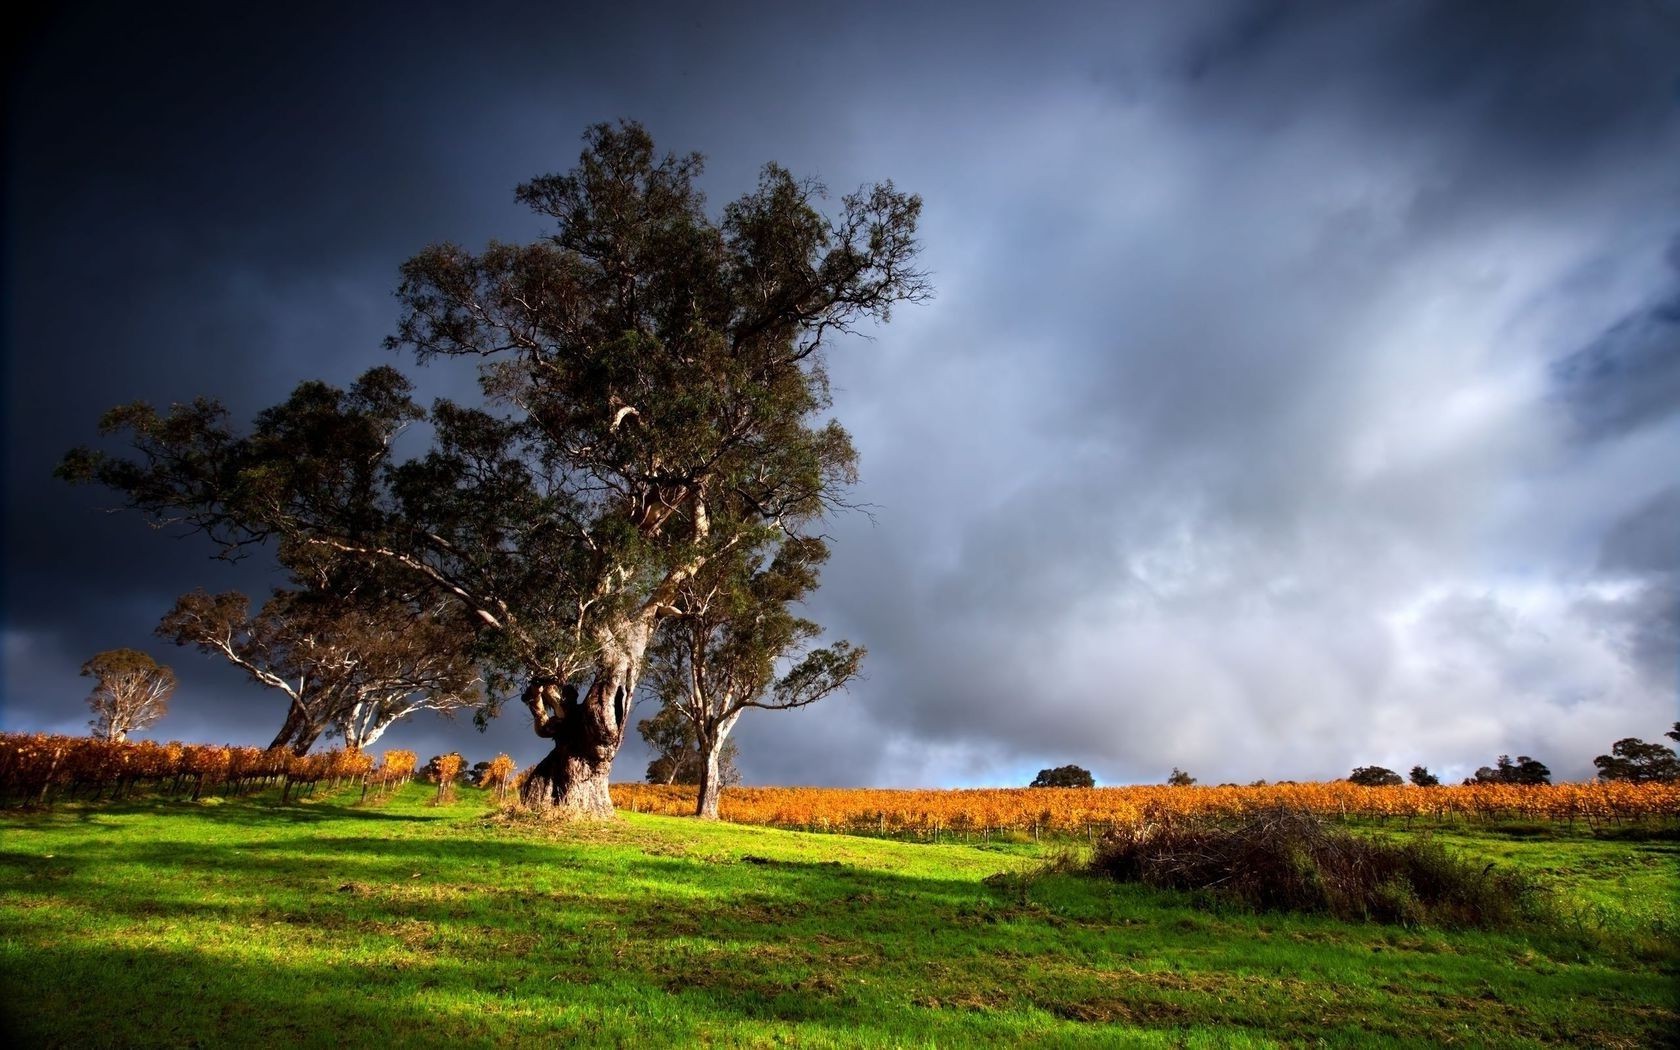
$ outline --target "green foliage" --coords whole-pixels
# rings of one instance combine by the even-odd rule
[[[101,739],[121,741],[131,732],[148,728],[167,713],[168,703],[176,688],[177,680],[171,668],[160,664],[148,654],[131,648],[121,648],[99,652],[83,664],[80,672],[81,676],[94,678],[96,684],[86,701],[94,716],[88,723],[93,735]]]
[[[1494,767],[1480,767],[1472,777],[1467,779],[1464,783],[1499,783],[1524,785],[1549,784],[1551,775],[1547,766],[1528,756],[1521,756],[1514,762],[1506,755],[1500,755]]]
[[[1196,782],[1196,778],[1191,776],[1186,772],[1174,767],[1166,782],[1170,786],[1181,787],[1194,785]]]
[[[1636,738],[1625,738],[1612,745],[1611,754],[1596,756],[1594,762],[1601,780],[1621,780],[1639,783],[1680,779],[1680,760],[1671,748],[1658,744],[1644,742]]]
[[[697,187],[701,158],[659,154],[640,124],[589,128],[577,167],[520,185],[516,197],[551,225],[548,235],[526,245],[492,243],[476,253],[452,244],[433,244],[402,265],[394,350],[479,361],[482,405],[415,404],[412,384],[393,368],[372,368],[346,390],[308,381],[242,431],[214,401],[200,399],[162,413],[140,402],[107,413],[101,430],[126,437],[133,453],[125,457],[78,448],[64,457],[61,476],[110,486],[151,520],[202,531],[230,558],[278,539],[283,546],[381,566],[433,601],[451,603],[476,629],[473,656],[490,670],[489,710],[525,683],[537,732],[603,772],[619,745],[647,634],[695,569],[766,528],[792,534],[836,505],[857,472],[851,438],[832,418],[824,355],[836,337],[889,317],[892,305],[924,299],[930,288],[915,263],[921,201],[886,182],[843,196],[833,218],[821,212],[822,187],[767,164],[755,188],[710,217]],[[431,424],[432,444],[414,459],[397,459],[397,435],[421,419]],[[578,718],[546,698],[585,681]]]
[[[1071,765],[1041,770],[1028,786],[1036,788],[1090,788],[1096,785],[1091,773],[1079,766]]]
[[[1422,765],[1414,765],[1409,774],[1409,780],[1415,787],[1435,787],[1440,785],[1439,778]]]
[[[698,744],[692,723],[676,706],[663,706],[654,717],[640,720],[637,724],[638,732],[655,756],[647,767],[645,775],[648,782],[662,784],[696,785],[700,783],[704,769],[705,757]],[[739,749],[735,741],[726,741],[720,750],[719,757],[720,786],[733,786],[742,782],[737,763]]]
[[[1356,767],[1348,776],[1348,781],[1355,784],[1368,787],[1387,786],[1397,786],[1403,783],[1402,778],[1397,773],[1384,767],[1376,766]]]

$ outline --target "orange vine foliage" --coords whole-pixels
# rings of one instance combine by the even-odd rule
[[[498,791],[498,798],[505,797],[508,788],[512,783],[516,768],[514,760],[505,753],[496,756],[491,760],[481,782],[481,786],[487,789],[493,787]]]
[[[176,792],[189,789],[196,798],[207,787],[226,786],[239,791],[270,782],[309,785],[325,781],[344,781],[365,776],[373,766],[370,757],[354,750],[334,750],[301,756],[256,748],[145,741],[119,742],[43,734],[0,734],[0,796],[23,802],[46,801],[53,793],[89,790],[96,796],[109,788],[114,796],[148,785]]]
[[[941,833],[1020,831],[1077,834],[1163,815],[1238,815],[1281,806],[1336,817],[1424,819],[1473,818],[1586,822],[1593,826],[1642,818],[1680,816],[1680,782],[1641,784],[1609,782],[1529,786],[1487,784],[1446,787],[1365,787],[1339,781],[1243,787],[1153,787],[921,790],[805,788],[732,788],[721,796],[721,817],[732,822],[808,829],[926,835]],[[691,787],[625,783],[612,786],[615,805],[641,812],[680,815],[692,813],[696,801]]]
[[[394,749],[384,751],[381,764],[375,775],[374,779],[381,783],[405,782],[412,777],[417,763],[417,754],[411,750]]]
[[[460,772],[463,762],[462,756],[454,752],[439,756],[435,759],[438,779],[438,788],[437,797],[440,801],[452,797],[454,779]]]

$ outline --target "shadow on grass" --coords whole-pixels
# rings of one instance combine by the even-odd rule
[[[1013,901],[971,879],[913,875],[821,861],[747,857],[788,847],[703,830],[715,857],[685,856],[682,830],[612,826],[544,839],[522,838],[459,819],[471,810],[416,815],[319,801],[290,810],[243,800],[218,806],[136,804],[136,811],[194,819],[116,835],[80,836],[51,858],[8,841],[0,857],[0,892],[9,914],[0,972],[18,1046],[607,1044],[801,1041],[824,1043],[1172,1043],[1197,1024],[1343,1043],[1414,1039],[1422,1018],[1484,1032],[1491,1019],[1515,1037],[1591,1041],[1593,1022],[1647,1036],[1668,1019],[1637,1018],[1616,972],[1564,970],[1548,1001],[1590,1000],[1581,1013],[1549,1020],[1547,1004],[1516,1003],[1544,981],[1537,970],[1487,964],[1527,950],[1521,941],[1436,937],[1426,950],[1387,932],[1317,920],[1207,916],[1166,891],[1135,895],[1063,875]]]

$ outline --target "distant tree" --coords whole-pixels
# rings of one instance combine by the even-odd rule
[[[1404,782],[1398,773],[1384,767],[1376,766],[1356,767],[1348,776],[1349,782],[1362,786],[1372,787],[1383,786],[1398,786]]]
[[[1644,742],[1636,738],[1625,738],[1612,745],[1611,754],[1598,756],[1593,760],[1601,780],[1618,780],[1639,783],[1680,780],[1680,760],[1673,749],[1663,745]]]
[[[168,702],[176,687],[176,678],[171,668],[159,664],[148,654],[128,647],[99,652],[81,667],[81,676],[94,678],[97,684],[86,700],[95,717],[88,722],[94,737],[110,741],[124,741],[129,733],[148,728],[166,713]]]
[[[1094,778],[1090,772],[1076,765],[1071,765],[1041,770],[1028,786],[1035,788],[1059,787],[1064,788],[1090,788],[1095,786]]]
[[[1166,782],[1170,786],[1179,787],[1190,786],[1196,784],[1196,778],[1191,776],[1186,772],[1174,767]]]
[[[1423,765],[1414,765],[1410,771],[1409,778],[1412,784],[1419,787],[1435,787],[1440,785],[1440,779]]]
[[[491,762],[484,760],[473,763],[464,774],[464,779],[469,786],[478,787],[484,786],[483,782],[491,766]]]
[[[1680,743],[1680,721],[1676,721],[1669,731],[1664,735]]]
[[[390,726],[420,711],[452,712],[480,704],[478,675],[465,651],[471,637],[460,620],[387,597],[363,599],[316,589],[280,590],[253,616],[245,596],[236,592],[212,595],[200,590],[182,596],[159,624],[158,635],[229,661],[258,683],[283,693],[289,700],[287,717],[268,748],[288,748],[301,756],[329,729],[342,736],[347,747],[365,749],[377,741]]]
[[[665,784],[698,785],[705,770],[705,759],[697,744],[692,725],[678,708],[663,705],[656,716],[638,721],[638,732],[655,756],[647,767],[645,776],[648,783]],[[719,755],[718,774],[721,787],[737,786],[742,780],[737,764],[738,746],[734,740],[725,741]]]
[[[1500,755],[1494,767],[1480,767],[1472,778],[1467,779],[1465,783],[1489,783],[1531,785],[1549,784],[1551,775],[1547,766],[1528,756],[1520,756],[1514,763],[1508,755]]]

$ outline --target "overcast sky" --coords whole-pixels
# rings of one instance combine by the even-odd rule
[[[534,237],[542,228],[512,200],[516,183],[573,165],[588,123],[641,119],[662,148],[707,154],[706,191],[721,206],[772,159],[841,191],[886,177],[925,198],[924,253],[938,296],[832,353],[837,416],[855,435],[872,513],[833,521],[834,556],[809,614],[870,650],[866,682],[812,710],[748,716],[737,730],[748,783],[1021,785],[1041,766],[1079,763],[1105,783],[1158,782],[1176,765],[1209,782],[1340,777],[1356,764],[1427,765],[1455,779],[1502,753],[1533,755],[1574,779],[1618,737],[1656,738],[1675,718],[1680,659],[1680,5],[1672,2],[1358,3],[1319,3],[971,5],[612,5],[570,16],[557,5],[428,7],[118,5],[62,9],[10,44],[6,158],[5,588],[3,729],[83,732],[86,657],[116,645],[146,648],[181,673],[182,689],[152,736],[265,744],[285,714],[283,699],[150,632],[180,591],[266,588],[266,566],[216,563],[205,543],[152,531],[101,492],[56,483],[50,470],[115,402],[215,396],[245,419],[308,377],[344,383],[373,363],[400,363],[429,395],[470,389],[470,376],[388,356],[396,266],[428,242]],[[535,761],[545,750],[516,705],[486,734],[431,718],[391,731],[390,744]],[[638,779],[647,758],[630,745],[615,776]]]

